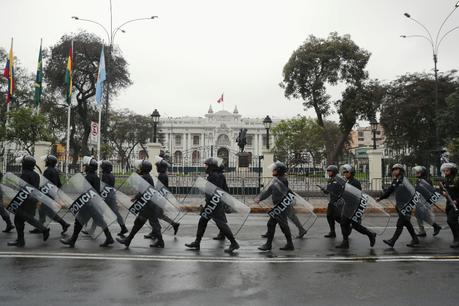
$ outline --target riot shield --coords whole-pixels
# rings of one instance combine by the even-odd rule
[[[97,191],[94,189],[81,173],[78,173],[71,177],[69,181],[62,187],[62,191],[68,196],[71,201],[69,206],[69,210],[82,225],[86,227],[93,222],[97,225],[94,229],[94,231],[89,232],[92,238],[97,238],[102,233],[105,228],[109,227],[112,223],[116,221],[116,216],[104,201]]]
[[[432,206],[439,202],[439,201],[444,200],[443,196],[431,185],[427,181],[423,179],[418,179],[415,189],[421,196],[420,200],[416,208],[415,214],[417,218],[422,220],[426,222],[432,226],[434,222],[434,216],[432,210]]]
[[[289,188],[277,178],[275,176],[270,183],[262,191],[256,198],[256,201],[259,202],[262,207],[269,208],[268,215],[280,222],[290,222],[301,232],[304,230],[308,230],[312,227],[318,217],[314,212],[313,206],[307,201]]]
[[[42,193],[40,190],[27,183],[19,177],[12,173],[8,172],[3,177],[2,183],[3,201],[4,207],[10,212],[14,214],[18,213],[20,211],[27,214],[31,217],[34,217],[35,211],[35,207],[31,208],[22,207],[23,204],[28,205],[30,198],[44,206],[45,206],[48,211],[51,218],[57,214],[61,208],[59,204],[51,198]]]
[[[421,202],[422,197],[420,193],[415,190],[415,188],[405,176],[400,183],[395,191],[395,196],[397,209],[402,215],[407,216],[411,215],[414,210]]]
[[[376,234],[380,235],[384,233],[390,221],[390,216],[378,202],[370,196],[352,185],[346,182],[344,188],[342,197],[344,201],[344,207],[342,211],[342,217],[349,219],[354,223],[358,223],[368,228],[371,228]]]
[[[228,225],[235,236],[238,234],[244,225],[250,213],[250,208],[246,205],[235,198],[227,192],[216,186],[212,183],[201,177],[198,177],[194,183],[187,197],[187,201],[201,204],[203,206],[201,210],[200,216],[209,220],[213,220],[217,225],[220,223]]]
[[[174,222],[177,222],[181,220],[187,213],[182,202],[179,202],[176,197],[172,194],[170,190],[166,187],[162,183],[157,177],[153,177],[154,185],[155,190],[156,190],[169,202],[175,207],[179,209],[179,213],[178,214],[174,220]],[[172,228],[170,224],[167,226],[165,230],[168,230]]]
[[[39,188],[41,192],[56,201],[60,208],[60,212],[65,211],[65,213],[59,213],[65,216],[65,214],[69,212],[68,209],[72,202],[68,195],[67,195],[59,188],[47,179],[47,178],[40,174],[40,181]],[[52,217],[47,212],[46,214],[48,217],[45,222],[48,223],[51,221]],[[64,210],[64,208],[67,209],[68,210]]]
[[[135,172],[119,187],[119,192],[125,194],[127,198],[123,196],[124,200],[120,202],[132,215],[137,215],[143,211],[147,212],[151,212],[157,216],[162,226],[162,231],[166,230],[170,224],[176,220],[180,213],[179,208],[165,198],[152,186],[143,178]],[[126,201],[128,197],[129,202]]]

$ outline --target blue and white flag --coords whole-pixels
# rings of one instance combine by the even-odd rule
[[[96,103],[97,107],[101,107],[102,101],[104,82],[106,79],[105,61],[104,52],[104,47],[102,47],[102,48],[99,65],[98,76],[96,84]]]

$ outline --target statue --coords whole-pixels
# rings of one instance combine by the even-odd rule
[[[240,152],[244,152],[245,145],[247,144],[246,138],[247,130],[246,128],[241,128],[239,134],[236,140],[240,149]]]

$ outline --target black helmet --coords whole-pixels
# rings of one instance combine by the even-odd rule
[[[23,156],[21,161],[22,167],[23,169],[34,170],[34,169],[36,165],[36,161],[34,157],[29,155],[25,155],[27,156]]]
[[[355,174],[355,170],[354,167],[353,167],[349,164],[345,164],[341,166],[341,172],[348,172],[352,174],[353,175]]]
[[[100,164],[101,168],[104,173],[108,173],[112,172],[113,168],[113,164],[110,161],[106,160],[102,160]]]
[[[45,162],[45,166],[50,167],[55,167],[57,164],[58,160],[56,156],[52,155],[47,155],[44,160]]]
[[[405,169],[403,165],[398,163],[397,163],[393,165],[391,169],[392,171],[396,169],[399,169],[401,172],[402,173],[406,172],[405,171]]]
[[[98,163],[96,159],[91,156],[84,156],[82,162],[83,166],[85,167],[85,171],[97,171],[98,167]]]
[[[152,166],[151,162],[147,160],[138,160],[134,162],[136,169],[142,174],[150,173],[153,167]]]
[[[288,170],[287,166],[282,162],[278,161],[275,162],[268,167],[272,170],[270,171],[276,171],[276,172],[278,176],[282,176],[286,174]]]
[[[208,166],[206,172],[209,173],[218,169],[218,160],[216,158],[212,157],[210,157],[205,160],[204,164]]]
[[[327,172],[330,171],[335,175],[337,175],[339,171],[338,167],[335,165],[331,165],[327,166],[326,170]]]

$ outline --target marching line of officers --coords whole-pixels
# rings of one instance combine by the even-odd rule
[[[371,248],[375,245],[377,235],[361,223],[343,215],[341,211],[345,201],[343,199],[344,182],[360,190],[362,185],[355,177],[355,169],[348,164],[341,166],[341,175],[338,166],[332,165],[327,167],[328,182],[326,187],[318,186],[330,197],[326,216],[330,230],[326,238],[336,238],[335,222],[340,224],[343,240],[336,248],[349,249],[349,235],[354,230],[368,237]],[[47,217],[59,223],[62,228],[61,236],[65,236],[71,225],[45,205],[38,205],[38,220],[35,216],[38,200],[28,196],[14,213],[14,225],[4,205],[0,205],[0,214],[7,225],[3,233],[8,233],[16,229],[17,239],[7,243],[11,246],[24,247],[24,229],[26,221],[35,228],[30,233],[43,235],[43,242],[49,238],[50,229],[44,225]],[[116,240],[127,248],[137,233],[148,221],[153,231],[144,237],[156,240],[150,247],[163,248],[165,245],[159,220],[167,222],[173,228],[175,236],[180,226],[179,222],[168,217],[159,205],[146,205],[137,214],[130,233],[118,209],[116,201],[113,197],[105,197],[105,203],[115,215],[120,228]],[[419,233],[416,233],[410,220],[412,210],[405,211],[407,186],[404,167],[398,163],[392,166],[393,181],[390,186],[376,201],[378,202],[394,194],[398,216],[395,232],[391,238],[382,242],[393,248],[405,226],[412,238],[407,247],[414,247],[420,243],[418,237],[426,236],[424,225],[425,217],[418,217]],[[215,240],[229,239],[230,245],[224,252],[230,253],[240,248],[226,219],[226,213],[230,213],[222,201],[218,202],[211,196],[206,196],[204,206],[200,214],[195,241],[185,244],[188,249],[199,250],[202,239],[209,221],[213,220],[220,231]],[[457,165],[450,163],[444,163],[441,169],[445,177],[440,192],[447,200],[446,207],[447,222],[453,235],[452,248],[459,248],[459,214],[456,206],[459,199],[459,181]],[[94,213],[83,207],[79,215],[75,220],[71,237],[59,239],[63,244],[74,247],[81,231],[90,234],[95,231],[97,226],[103,229],[105,240],[100,246],[107,247],[115,243],[108,226],[100,214]],[[267,238],[266,243],[259,247],[262,252],[271,250],[277,223],[285,236],[287,244],[279,250],[294,250],[292,235],[288,223],[288,219],[299,228],[298,238],[303,238],[307,231],[295,215],[291,213],[270,214],[266,233],[262,237]],[[101,181],[104,186],[115,188],[115,178],[112,173],[112,164],[108,161],[97,162],[93,157],[85,156],[83,160],[85,179],[98,194],[101,190]],[[229,193],[221,161],[215,158],[209,158],[204,162],[208,181],[224,192]],[[31,156],[23,156],[22,161],[22,172],[20,178],[28,184],[38,189],[40,188],[40,175],[34,171],[37,161]],[[51,154],[45,157],[46,168],[42,175],[58,188],[62,187],[57,167],[57,158]],[[153,166],[148,160],[142,160],[135,163],[138,175],[150,186],[155,186],[151,173]],[[280,205],[286,196],[279,190],[271,186],[254,200],[257,204],[270,196],[274,205]],[[169,187],[167,174],[168,164],[162,151],[155,165],[159,173],[158,180],[165,188]],[[272,175],[288,189],[287,169],[286,165],[278,161],[272,165]],[[427,182],[432,185],[425,167],[419,166],[413,168],[416,174],[417,182],[416,187],[422,182]],[[435,222],[433,213],[429,210],[427,214],[435,237],[440,231],[442,227]],[[132,202],[145,198],[140,192]],[[89,219],[93,219],[92,227],[85,227]],[[96,174],[100,165],[102,172],[101,178]],[[147,198],[146,202],[154,200]]]

